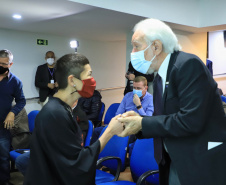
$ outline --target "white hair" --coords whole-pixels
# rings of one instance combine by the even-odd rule
[[[8,58],[9,59],[9,63],[12,63],[13,59],[13,55],[12,52],[6,49],[2,50],[0,50],[0,58]]]
[[[160,40],[162,43],[163,47],[163,51],[166,53],[174,53],[172,52],[181,50],[181,46],[179,45],[178,40],[176,36],[170,27],[163,22],[159,20],[151,18],[143,20],[136,24],[133,30],[134,32],[136,31],[140,31],[144,33],[144,38],[148,44],[156,40]]]

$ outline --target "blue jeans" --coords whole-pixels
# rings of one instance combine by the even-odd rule
[[[3,182],[8,181],[10,178],[10,156],[9,151],[10,153],[11,139],[11,135],[9,130],[3,128],[1,129],[0,130],[0,183]]]
[[[15,163],[18,170],[25,176],[28,165],[29,160],[30,156],[30,151],[28,152],[26,152],[21,155],[18,157],[16,159]]]

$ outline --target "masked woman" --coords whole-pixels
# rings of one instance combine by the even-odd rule
[[[80,54],[69,54],[60,58],[56,63],[55,72],[59,90],[42,109],[36,118],[34,131],[32,136],[31,153],[29,166],[26,175],[24,184],[27,185],[78,185],[95,185],[95,179],[96,163],[99,154],[110,139],[114,135],[121,133],[123,129],[122,125],[117,120],[117,118],[113,118],[108,127],[99,139],[89,147],[83,147],[82,136],[81,130],[73,117],[72,110],[71,108],[76,100],[81,97],[87,98],[92,96],[96,85],[88,59],[84,56]]]

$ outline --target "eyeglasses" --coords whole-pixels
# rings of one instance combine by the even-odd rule
[[[4,66],[8,66],[10,64],[8,63],[9,64],[4,63],[0,63],[0,65]]]

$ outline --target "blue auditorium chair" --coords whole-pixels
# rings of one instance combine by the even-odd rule
[[[105,105],[102,101],[102,104],[100,112],[98,118],[98,122],[99,122],[96,127],[98,127],[102,125],[102,121],[105,110]]]
[[[116,116],[115,115],[120,104],[121,103],[114,103],[110,105],[105,115],[104,122],[105,125],[109,124],[112,118]]]
[[[144,181],[146,181],[150,184],[154,185],[158,185],[159,183],[158,166],[154,158],[154,152],[153,139],[151,138],[149,139],[137,139],[135,142],[130,161],[130,168],[131,172],[134,182],[126,181],[118,181],[102,183],[96,184],[99,185],[136,185],[134,184],[140,185],[144,183]]]
[[[89,124],[88,132],[87,133],[84,146],[89,146],[90,144],[90,143],[92,136],[94,128],[93,124],[91,120],[88,120]]]
[[[221,95],[223,96],[221,96],[222,101],[226,103],[226,96]]]
[[[114,175],[98,169],[96,171],[96,179],[95,177],[96,184],[99,184],[105,182],[115,181],[118,179],[120,172],[125,170],[125,163],[127,151],[127,149],[129,137],[123,137],[113,136],[106,145],[105,147],[99,155],[99,159],[97,162],[97,168],[98,168],[102,166],[107,167],[110,171],[114,173]],[[101,135],[104,132],[107,127],[107,126],[102,130]]]

